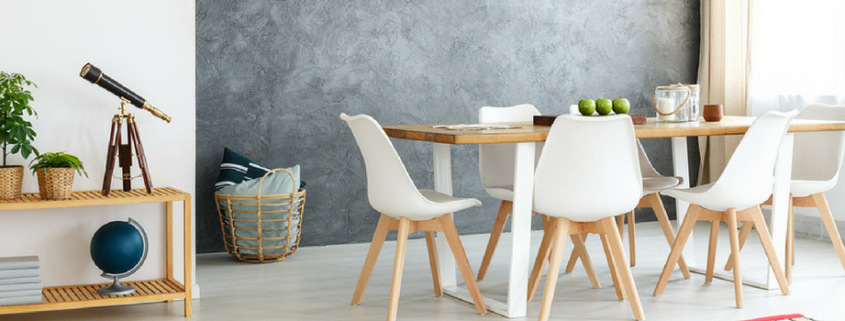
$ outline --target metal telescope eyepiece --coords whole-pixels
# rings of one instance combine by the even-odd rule
[[[102,72],[101,70],[90,63],[86,63],[80,71],[80,77],[84,78],[92,83],[97,85],[117,96],[127,100],[134,106],[148,111],[155,116],[169,123],[172,119],[159,109],[148,103],[144,98],[130,90],[118,82]]]

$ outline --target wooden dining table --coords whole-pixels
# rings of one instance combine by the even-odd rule
[[[434,189],[439,192],[452,195],[451,145],[496,144],[510,143],[516,146],[514,173],[514,192],[507,297],[506,303],[484,297],[489,310],[507,317],[522,317],[526,315],[527,305],[527,286],[530,267],[530,238],[535,156],[535,146],[537,142],[544,142],[551,127],[527,123],[503,123],[512,127],[505,129],[456,129],[443,128],[441,124],[388,125],[383,127],[389,137],[433,143]],[[725,116],[720,122],[659,123],[653,118],[648,118],[646,123],[634,126],[637,139],[671,138],[674,174],[683,178],[682,189],[690,186],[687,137],[738,135],[744,135],[756,117]],[[773,192],[772,217],[769,226],[778,259],[784,258],[787,220],[789,187],[791,176],[794,132],[845,131],[845,122],[794,119],[782,143],[775,168],[775,182]],[[437,236],[437,246],[441,281],[445,294],[472,303],[467,289],[458,286],[455,262],[444,237]],[[690,236],[683,254],[692,271],[700,273],[704,270],[696,267],[693,239]],[[777,289],[777,284],[770,266],[764,282],[744,281],[744,283],[767,289]],[[676,200],[677,224],[681,223],[687,212],[688,203]],[[729,274],[716,275],[731,280]]]

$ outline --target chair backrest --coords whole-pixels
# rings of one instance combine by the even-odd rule
[[[717,202],[728,208],[732,207],[741,210],[763,202],[772,194],[774,179],[774,167],[783,138],[787,131],[792,119],[798,112],[793,111],[788,113],[774,112],[767,112],[757,118],[745,134],[727,164],[722,174],[708,192],[713,192]]]
[[[515,144],[481,144],[479,147],[479,167],[482,184],[485,188],[509,186],[513,185],[514,178]],[[533,121],[533,116],[541,114],[533,105],[526,104],[509,107],[494,107],[486,106],[479,109],[479,123],[523,122],[527,121],[529,122]],[[542,148],[542,144],[538,144],[537,155]]]
[[[393,217],[406,216],[414,220],[414,208],[425,208],[430,202],[422,196],[410,177],[404,165],[391,142],[377,121],[367,115],[348,116],[343,112],[339,117],[346,121],[352,131],[365,162],[366,170],[369,202],[373,208],[380,212]]]
[[[638,156],[640,167],[641,173],[643,177],[657,178],[662,177],[656,170],[651,163],[641,144],[639,140],[637,140]]]
[[[552,126],[535,172],[534,197],[534,208],[537,212],[548,215],[568,218],[574,221],[595,221],[603,218],[628,212],[636,207],[642,195],[642,179],[638,157],[637,144],[632,121],[628,115],[589,117],[564,115],[558,117]]]
[[[826,132],[817,132],[795,133],[792,178],[798,180],[810,180],[821,181],[838,180],[839,171],[841,167],[845,153],[845,131],[830,131]],[[845,121],[845,106],[838,106],[815,104],[806,107],[796,118],[800,119]]]

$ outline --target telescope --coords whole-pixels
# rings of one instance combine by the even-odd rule
[[[131,176],[130,171],[132,164],[132,155],[136,156],[143,180],[148,194],[152,194],[152,185],[151,176],[147,168],[147,163],[134,114],[127,112],[125,106],[129,104],[148,111],[154,115],[169,123],[172,119],[157,108],[148,103],[144,98],[130,90],[104,73],[98,68],[87,62],[80,72],[81,77],[105,89],[120,98],[121,102],[118,113],[112,118],[111,130],[106,163],[106,168],[103,181],[102,194],[107,197],[111,189],[111,184],[116,159],[122,170],[122,177],[115,177],[123,181],[123,191],[131,191],[131,180],[136,177]],[[125,141],[121,133],[124,123],[126,123],[126,136]]]
[[[127,88],[101,71],[101,70],[90,63],[87,63],[82,69],[80,73],[81,77],[99,86],[117,96],[127,100],[131,105],[148,111],[154,115],[169,123],[172,119],[159,109],[153,106],[142,97]]]

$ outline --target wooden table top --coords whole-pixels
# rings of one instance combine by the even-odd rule
[[[434,124],[390,125],[382,126],[387,135],[394,138],[449,144],[481,144],[535,142],[545,141],[551,126],[534,125],[529,122],[514,122],[505,124],[519,127],[510,129],[470,130],[454,130],[442,128],[433,128]],[[658,138],[675,137],[740,135],[745,133],[756,117],[726,116],[719,122],[712,122],[658,123],[655,118],[648,118],[646,123],[634,126],[637,138]],[[790,132],[837,131],[845,130],[845,122],[840,121],[810,120],[794,119],[789,129]]]

